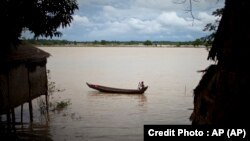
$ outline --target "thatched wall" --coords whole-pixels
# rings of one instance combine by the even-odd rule
[[[43,66],[36,66],[35,71],[29,71],[29,75],[30,89],[30,97],[33,99],[42,95],[48,94],[47,93],[47,76],[46,67],[45,65]]]
[[[37,97],[41,95],[47,95],[47,84],[46,61],[49,54],[37,48],[27,45],[27,46],[22,44],[15,50],[4,58],[1,58],[0,63],[0,114],[6,113],[9,109],[14,108],[26,102],[28,102]]]
[[[15,107],[20,105],[23,103],[27,102],[29,99],[29,88],[28,73],[27,69],[25,65],[26,64],[22,64],[17,67],[9,70],[8,78],[9,100],[10,107]]]

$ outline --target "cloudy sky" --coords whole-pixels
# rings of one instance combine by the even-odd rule
[[[125,41],[138,40],[142,41],[146,40],[171,41],[187,41],[194,40],[210,33],[202,31],[202,30],[207,23],[214,22],[215,17],[211,15],[213,10],[224,6],[224,0],[195,0],[192,6],[194,15],[196,19],[193,23],[190,13],[186,12],[188,8],[188,3],[178,4],[177,3],[184,0],[78,0],[79,8],[73,16],[74,19],[70,26],[64,29],[59,30],[64,34],[60,39],[80,41],[109,40]]]

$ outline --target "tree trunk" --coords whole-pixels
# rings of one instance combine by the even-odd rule
[[[249,119],[248,108],[250,105],[246,96],[250,95],[250,73],[250,62],[249,64],[250,59],[248,55],[250,55],[250,24],[249,20],[250,12],[250,0],[226,0],[222,18],[220,23],[211,49],[208,56],[208,59],[216,60],[218,64],[210,66],[206,69],[204,74],[198,85],[194,91],[194,109],[190,119],[193,124],[207,124],[223,126],[224,125],[230,125],[234,124],[237,125],[241,124],[242,125],[246,124]]]

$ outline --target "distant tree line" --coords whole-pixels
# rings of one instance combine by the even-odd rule
[[[73,45],[71,46],[78,45],[83,45],[98,46],[103,46],[108,45],[106,46],[111,46],[130,45],[138,45],[153,46],[170,45],[178,47],[186,45],[190,45],[195,47],[197,46],[204,45],[202,40],[198,39],[197,39],[194,41],[153,41],[149,40],[143,41],[110,41],[104,40],[96,41],[98,40],[92,41],[73,41],[63,40],[45,39],[23,39],[24,41],[34,45],[47,46],[66,45]]]

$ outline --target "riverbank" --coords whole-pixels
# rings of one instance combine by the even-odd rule
[[[198,41],[152,41],[148,40],[144,41],[108,41],[104,40],[98,41],[77,41],[57,40],[53,40],[39,39],[37,40],[30,39],[26,40],[23,40],[23,43],[24,42],[35,45],[35,46],[39,46],[44,47],[42,46],[51,47],[49,46],[56,47],[197,47],[204,46],[204,42],[200,40]]]
[[[86,44],[88,45],[82,44],[67,44],[63,45],[36,45],[34,46],[41,47],[124,47],[128,48],[126,47],[137,48],[206,48],[206,46],[202,45],[197,46],[189,45],[178,45],[180,46],[174,45],[147,45],[149,46],[143,45],[111,45],[113,44],[107,45],[92,45]]]

